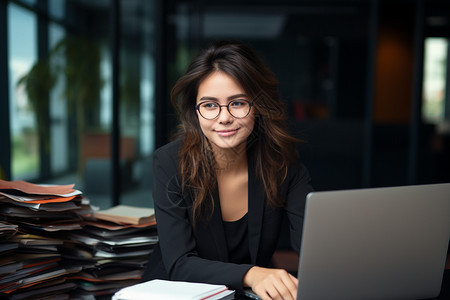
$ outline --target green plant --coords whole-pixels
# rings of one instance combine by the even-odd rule
[[[19,79],[17,85],[23,85],[33,110],[35,111],[39,137],[44,146],[43,148],[48,154],[50,150],[49,120],[48,122],[49,96],[50,91],[55,84],[57,77],[56,73],[52,70],[48,60],[39,60],[26,75]]]
[[[65,87],[61,99],[67,102],[67,115],[72,116],[76,124],[76,139],[78,147],[78,163],[81,164],[81,156],[83,147],[83,135],[88,127],[98,127],[98,118],[89,117],[98,110],[100,99],[100,91],[103,84],[100,71],[101,49],[99,44],[91,39],[83,37],[71,37],[62,38],[50,52],[47,58],[36,62],[27,74],[20,78],[17,85],[23,85],[31,105],[36,115],[38,133],[45,152],[49,156],[50,147],[49,95],[57,80],[65,80]],[[80,165],[78,169],[82,170]]]

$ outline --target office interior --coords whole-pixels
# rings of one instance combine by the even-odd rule
[[[75,184],[95,207],[106,208],[119,204],[152,207],[152,153],[158,147],[168,142],[177,129],[177,118],[169,99],[170,90],[177,78],[182,75],[191,57],[201,48],[218,39],[232,39],[247,43],[255,49],[277,76],[291,132],[302,140],[298,147],[301,158],[309,170],[315,190],[333,190],[450,182],[450,2],[446,0],[233,0],[228,1],[146,0],[0,0],[0,137],[0,179],[54,184]]]

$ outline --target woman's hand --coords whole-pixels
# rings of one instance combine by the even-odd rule
[[[243,278],[243,282],[244,286],[251,287],[254,292],[264,300],[274,299],[291,300],[295,300],[297,295],[297,290],[298,280],[285,270],[281,269],[264,268],[255,266],[250,269]]]

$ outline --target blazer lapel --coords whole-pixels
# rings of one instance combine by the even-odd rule
[[[229,261],[228,251],[225,234],[223,226],[221,211],[219,198],[218,189],[216,188],[213,194],[214,208],[209,224],[209,231],[216,248],[220,261]]]
[[[256,178],[255,167],[255,163],[249,156],[248,163],[248,226],[249,250],[252,264],[256,264],[261,234],[265,202],[265,194],[262,182]],[[229,261],[229,256],[222,219],[218,189],[216,188],[213,194],[214,210],[209,223],[209,234],[216,248],[218,258],[222,261]]]
[[[248,161],[249,165],[248,168],[248,226],[249,246],[250,256],[253,264],[256,264],[256,260],[258,252],[261,234],[261,230],[262,226],[264,210],[265,200],[265,194],[263,185],[261,181],[256,178],[255,167],[255,162],[249,158]]]

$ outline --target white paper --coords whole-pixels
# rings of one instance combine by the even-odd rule
[[[177,281],[157,280],[152,280],[124,288],[114,294],[111,300],[146,300],[150,299],[155,300],[165,300],[169,299],[178,300],[197,300],[206,298],[209,299],[219,299],[234,292],[233,291],[229,291],[225,285],[217,285],[202,283],[197,283]],[[220,292],[225,292],[219,297],[214,297],[208,298],[208,296],[214,295]]]

